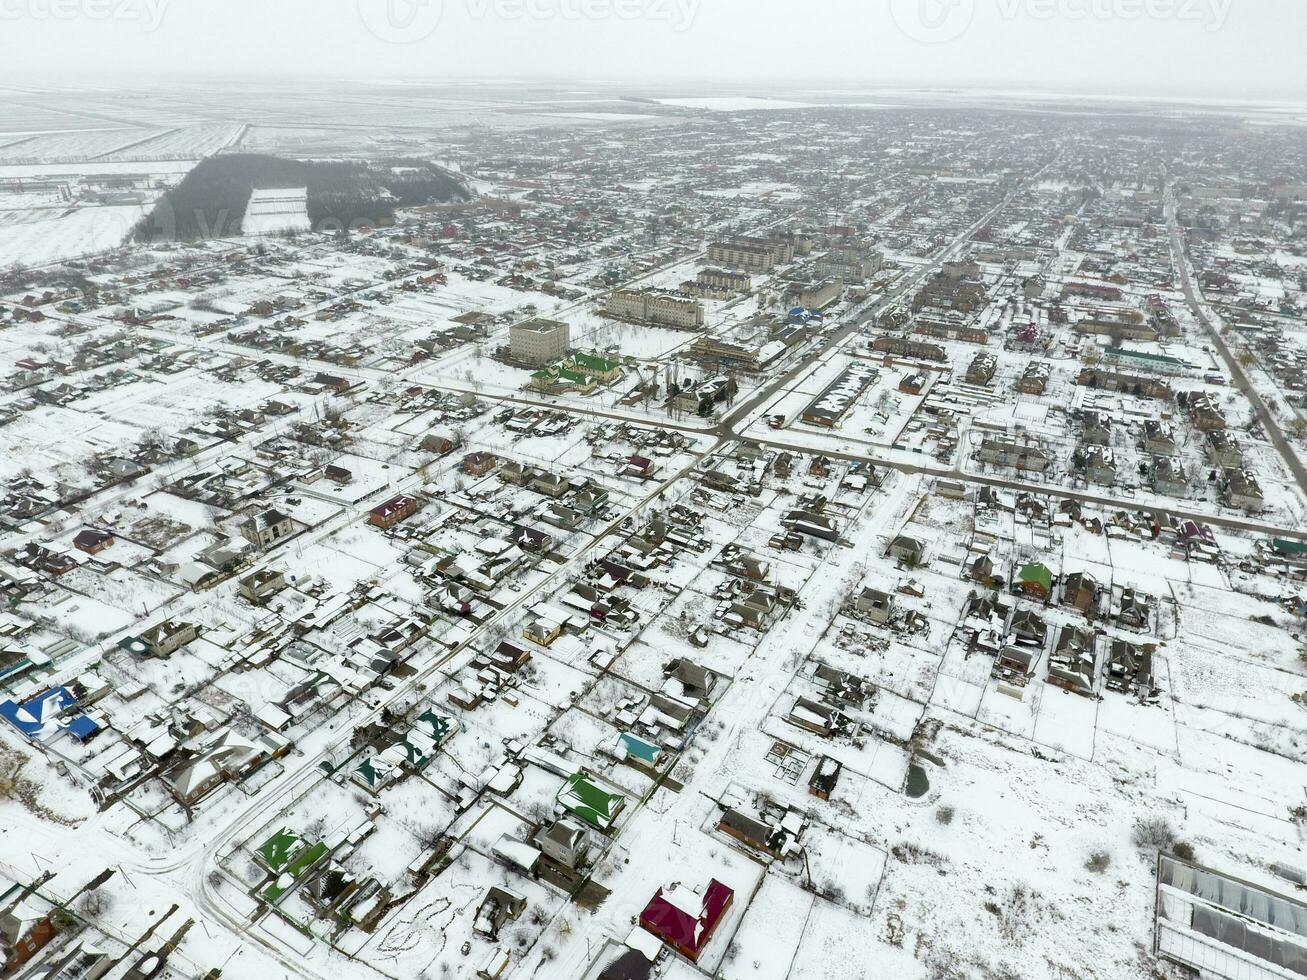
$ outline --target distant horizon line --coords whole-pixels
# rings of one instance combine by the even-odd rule
[[[332,82],[338,85],[365,84],[426,85],[587,85],[659,91],[684,97],[688,87],[703,95],[722,94],[743,95],[741,88],[765,91],[774,98],[783,93],[825,95],[887,94],[1003,98],[1029,100],[1099,100],[1124,104],[1255,105],[1259,106],[1300,105],[1307,109],[1307,89],[1292,93],[1151,91],[1141,95],[1138,86],[1092,89],[1077,85],[1057,86],[1030,82],[986,83],[897,80],[880,82],[864,78],[810,76],[779,80],[774,76],[640,78],[636,77],[598,78],[556,74],[508,75],[499,72],[482,74],[438,74],[386,73],[353,75],[305,73],[187,73],[145,76],[128,73],[65,73],[37,79],[28,72],[8,72],[0,67],[0,87],[30,90],[71,85],[157,85],[161,82],[191,85],[217,81],[253,86]]]

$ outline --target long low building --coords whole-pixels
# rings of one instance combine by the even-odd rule
[[[1190,369],[1186,362],[1171,356],[1123,349],[1115,346],[1109,346],[1104,349],[1101,360],[1103,364],[1130,370],[1141,371],[1149,373],[1174,376],[1187,373]]]
[[[843,371],[804,411],[802,417],[804,422],[825,427],[835,427],[856,401],[876,380],[879,373],[876,368],[856,361]]]
[[[946,363],[948,359],[946,351],[940,345],[901,337],[883,336],[875,339],[870,345],[871,350],[880,353],[890,354],[895,356],[935,362]]]
[[[1010,439],[994,437],[985,439],[976,454],[978,459],[996,466],[1012,468],[1022,471],[1045,472],[1051,468],[1053,459],[1049,452],[1037,445],[1017,442]]]
[[[1156,378],[1127,374],[1096,368],[1084,368],[1077,377],[1077,384],[1081,386],[1149,398],[1169,400],[1173,397],[1173,392],[1166,383]]]
[[[1132,317],[1113,317],[1107,318],[1091,317],[1071,323],[1071,329],[1076,333],[1087,336],[1101,336],[1153,343],[1159,340],[1158,330],[1152,325],[1144,321],[1141,315],[1132,314],[1140,318],[1136,320]]]
[[[687,351],[687,356],[698,364],[714,372],[735,371],[751,374],[757,373],[762,368],[762,353],[759,348],[748,345],[738,344],[716,337],[706,335],[697,338]]]

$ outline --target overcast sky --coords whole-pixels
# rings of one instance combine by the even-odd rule
[[[1283,98],[1307,97],[1302,45],[1307,37],[1307,0],[0,0],[0,74],[38,84],[71,75],[81,78],[212,76],[571,78],[591,79],[848,82],[863,86],[1016,87],[1119,94]]]

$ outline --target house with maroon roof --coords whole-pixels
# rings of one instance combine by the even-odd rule
[[[371,510],[369,516],[369,521],[372,525],[387,530],[417,512],[418,504],[414,498],[402,495],[391,499]]]
[[[624,475],[646,480],[652,478],[657,468],[655,463],[649,458],[638,455],[631,455],[627,461],[623,473]]]
[[[679,883],[659,891],[640,916],[640,926],[661,940],[664,944],[692,961],[697,962],[732,905],[734,898],[734,890],[713,878],[704,893],[700,894]]]
[[[113,535],[103,530],[87,528],[81,531],[74,540],[74,547],[87,554],[94,555],[112,546],[115,542]]]

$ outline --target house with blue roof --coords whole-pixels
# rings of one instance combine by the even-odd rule
[[[664,760],[665,753],[661,747],[640,737],[630,733],[624,733],[619,736],[619,750],[623,753],[624,761],[631,765],[648,770],[656,770]]]
[[[7,722],[31,742],[42,742],[65,730],[81,741],[87,741],[100,731],[100,725],[77,709],[77,698],[66,688],[61,686],[52,688],[21,703],[17,703],[11,699],[0,703],[0,718]]]

